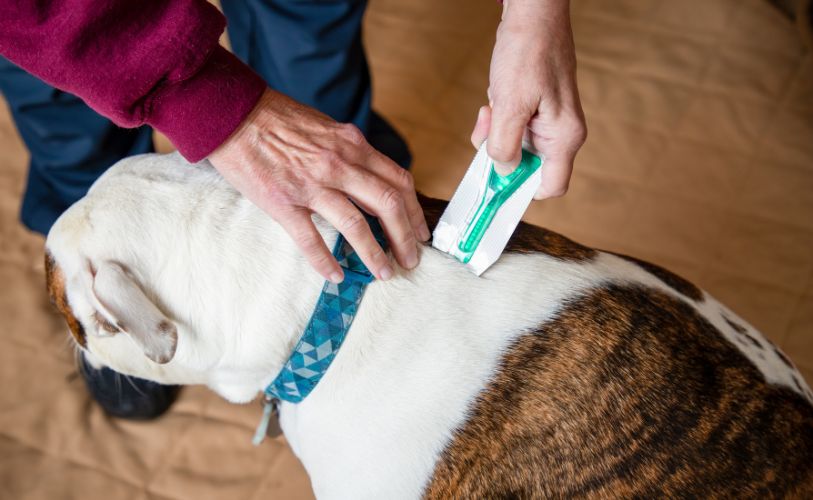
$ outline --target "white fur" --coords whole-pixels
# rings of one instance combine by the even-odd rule
[[[125,373],[169,383],[205,384],[232,402],[248,402],[275,377],[306,324],[323,283],[277,224],[230,188],[206,163],[190,165],[176,154],[139,156],[119,163],[95,184],[89,195],[60,217],[46,243],[66,277],[69,303],[87,330],[90,357]],[[420,268],[370,285],[343,348],[317,389],[300,405],[282,404],[281,423],[287,439],[305,466],[319,498],[418,498],[453,430],[464,420],[469,404],[490,379],[502,353],[517,336],[552,318],[564,303],[603,283],[632,282],[653,287],[692,303],[636,265],[606,253],[588,263],[566,263],[544,255],[506,255],[479,279],[445,254],[424,247]],[[163,366],[150,361],[127,334],[93,335],[92,275],[88,266],[110,261],[124,265],[160,310],[178,326],[178,344],[174,358]],[[765,375],[767,381],[794,388],[793,377],[803,378],[782,364],[769,348],[763,355],[733,342]],[[746,325],[708,296],[698,308],[730,341],[735,334],[722,315]],[[335,232],[317,220],[328,244],[335,240]],[[750,333],[767,344],[763,337],[748,326]]]

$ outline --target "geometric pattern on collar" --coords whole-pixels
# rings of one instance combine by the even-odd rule
[[[368,270],[350,244],[340,233],[332,251],[344,272],[344,279],[339,285],[326,280],[307,326],[289,358],[278,375],[264,390],[266,400],[276,399],[294,403],[301,402],[316,386],[324,375],[337,354],[355,317],[366,287],[374,278],[373,274]],[[386,241],[380,225],[376,219],[368,216],[367,220],[378,243],[386,250]]]

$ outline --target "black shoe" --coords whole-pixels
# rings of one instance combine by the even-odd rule
[[[106,413],[114,417],[135,420],[147,420],[156,418],[165,413],[175,400],[180,390],[180,386],[169,386],[138,378],[122,375],[106,367],[95,369],[80,354],[79,361],[79,370],[93,399],[101,406]]]
[[[405,169],[409,169],[412,161],[412,157],[407,144],[398,132],[382,117],[372,110],[368,127],[367,140],[373,147],[390,158]]]

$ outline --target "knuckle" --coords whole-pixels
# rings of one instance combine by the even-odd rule
[[[411,173],[405,169],[398,167],[397,178],[398,185],[402,186],[408,189],[414,189],[414,179]]]
[[[392,187],[388,187],[382,192],[380,196],[380,205],[384,210],[389,211],[393,211],[397,209],[402,205],[403,201],[402,196],[398,190]]]
[[[424,214],[419,200],[419,203],[409,208],[408,213],[408,218],[413,221],[419,220],[424,222]]]
[[[369,259],[374,262],[378,262],[379,263],[384,261],[387,259],[386,254],[380,246],[377,244],[369,251]]]
[[[316,239],[309,231],[305,230],[296,230],[292,236],[297,241],[304,252],[308,254],[314,254],[319,251],[319,247],[321,242]]]
[[[375,240],[373,237],[369,239],[359,243],[357,250],[362,260],[368,264],[372,264],[377,267],[380,264],[388,260],[387,254]]]
[[[339,223],[340,225],[340,229],[344,232],[358,231],[363,228],[363,223],[364,225],[366,221],[360,212],[357,212],[343,216]]]
[[[564,120],[562,127],[569,142],[577,148],[585,143],[587,136],[587,128],[584,120],[577,116],[570,116]]]
[[[261,191],[262,196],[267,202],[269,209],[274,213],[283,211],[287,208],[296,205],[296,200],[288,190],[284,189],[263,188]]]
[[[339,132],[341,136],[347,141],[354,145],[361,145],[367,142],[364,135],[358,127],[350,123],[348,123],[339,125]]]
[[[329,253],[319,251],[318,253],[315,252],[312,254],[311,261],[314,266],[318,268],[329,268],[331,263],[332,257]]]
[[[528,114],[528,106],[518,100],[512,95],[505,96],[505,95],[495,95],[493,108],[495,109],[495,114],[501,114],[508,118],[515,119]]]
[[[580,126],[579,133],[578,137],[580,142],[580,146],[584,144],[586,142],[588,135],[588,129],[585,123],[583,121]]]
[[[332,176],[343,167],[344,163],[340,155],[336,151],[330,150],[324,150],[319,155],[319,160],[316,165],[315,172],[317,178],[324,179]]]
[[[513,152],[510,151],[510,149],[501,143],[497,142],[489,143],[487,145],[487,151],[489,156],[493,159],[502,162],[507,162],[513,160]]]
[[[338,153],[332,150],[324,150],[319,153],[319,163],[331,167],[339,165],[341,163],[341,159]]]
[[[415,245],[415,238],[414,233],[410,230],[404,230],[396,233],[393,238],[395,246]]]
[[[370,260],[379,261],[387,258],[387,255],[381,247],[381,245],[374,243],[364,250],[366,250],[367,256]]]

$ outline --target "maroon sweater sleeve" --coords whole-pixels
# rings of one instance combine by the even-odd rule
[[[225,20],[216,8],[202,0],[0,0],[0,54],[51,85],[79,96],[94,109],[125,128],[148,124],[163,132],[189,161],[198,161],[216,149],[236,128],[257,102],[266,85],[259,76],[218,44],[218,39],[225,27]]]

